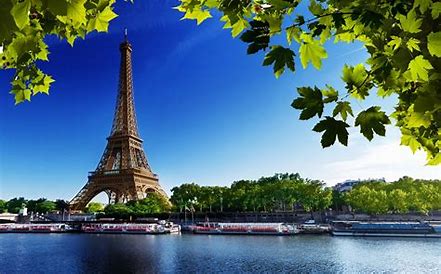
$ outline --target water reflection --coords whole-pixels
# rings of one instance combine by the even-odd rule
[[[441,239],[387,239],[365,238],[338,238],[326,236],[298,236],[294,237],[248,236],[169,235],[96,235],[74,234],[70,235],[24,234],[0,234],[0,273],[174,273],[243,272],[305,272],[326,273],[345,272],[349,273],[360,272],[441,272]]]

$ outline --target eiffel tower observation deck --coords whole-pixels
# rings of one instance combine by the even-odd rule
[[[118,93],[113,123],[110,135],[107,139],[107,145],[95,171],[89,174],[87,183],[71,201],[70,206],[70,210],[83,210],[92,199],[101,192],[105,192],[108,195],[109,203],[124,202],[131,200],[136,200],[145,198],[149,192],[156,192],[168,199],[166,194],[159,183],[158,176],[152,172],[141,144],[144,141],[140,138],[138,129],[134,103],[133,86],[132,63],[131,59],[132,47],[127,38],[127,32],[126,30],[124,42],[120,44],[121,60]]]

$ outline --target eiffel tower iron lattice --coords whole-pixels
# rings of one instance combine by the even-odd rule
[[[145,198],[148,192],[156,192],[168,199],[166,194],[159,184],[158,176],[152,172],[142,147],[142,140],[139,136],[134,106],[132,68],[131,55],[132,49],[131,44],[128,42],[126,34],[125,41],[120,45],[121,57],[120,74],[117,100],[114,118],[110,136],[107,138],[108,142],[104,152],[95,171],[89,173],[88,180],[86,184],[75,197],[70,201],[70,210],[83,210],[91,200],[99,193],[104,192],[109,196],[109,203],[122,202]]]

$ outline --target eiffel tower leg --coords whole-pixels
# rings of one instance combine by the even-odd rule
[[[98,184],[93,181],[88,181],[88,182],[75,197],[71,200],[70,205],[70,210],[84,210],[88,203],[97,195],[102,192],[106,193],[108,195],[109,203],[110,204],[117,202],[121,202],[122,194],[121,196],[122,191],[117,189],[109,189],[109,187]]]

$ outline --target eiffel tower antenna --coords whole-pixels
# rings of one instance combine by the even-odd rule
[[[125,41],[120,45],[121,59],[118,93],[113,122],[110,135],[107,139],[107,145],[99,163],[95,171],[89,173],[88,180],[86,184],[75,197],[70,201],[70,210],[83,210],[92,199],[99,193],[104,192],[108,195],[109,203],[124,202],[131,200],[136,200],[145,198],[148,192],[156,192],[168,199],[166,194],[160,185],[159,180],[157,175],[153,173],[149,165],[144,151],[142,145],[143,140],[140,138],[138,129],[134,103],[133,88],[132,62],[131,59],[132,47],[127,38],[127,29],[125,29]]]

